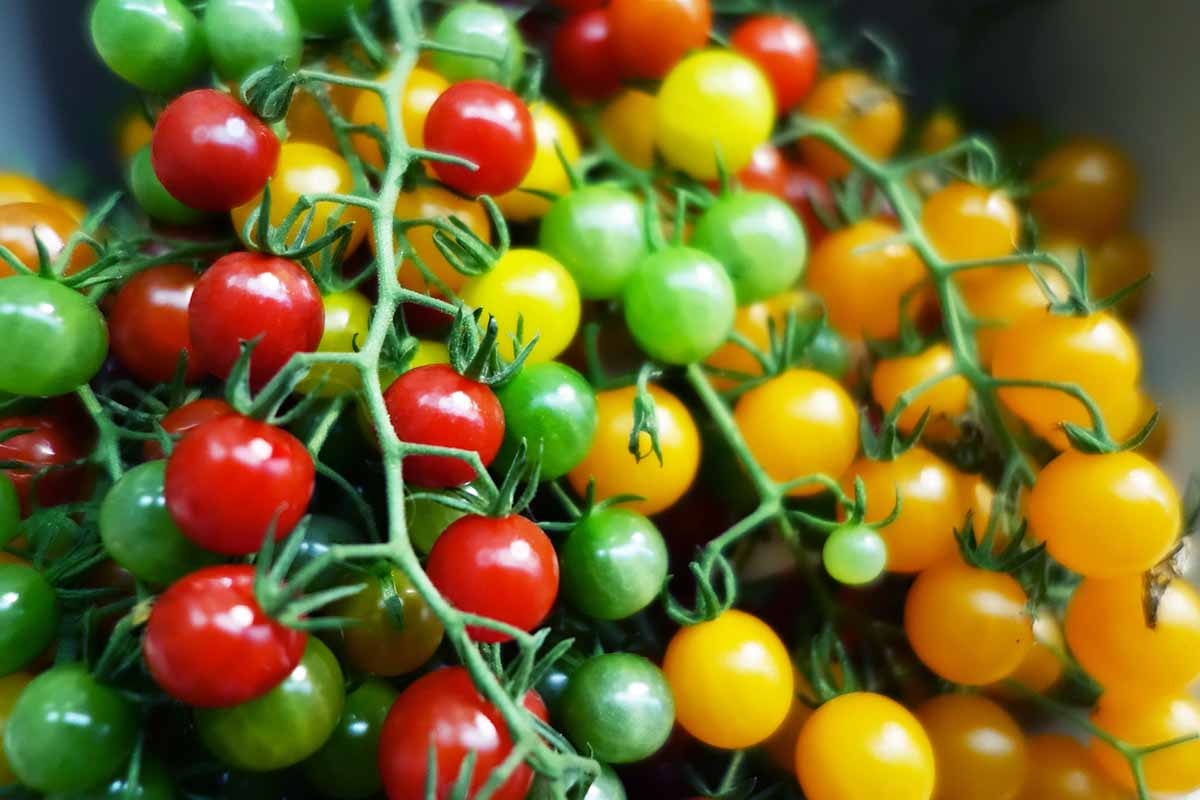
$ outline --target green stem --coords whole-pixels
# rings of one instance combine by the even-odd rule
[[[120,431],[113,423],[101,405],[90,385],[84,384],[75,391],[97,428],[97,442],[93,452],[109,476],[115,483],[124,473],[119,447]]]

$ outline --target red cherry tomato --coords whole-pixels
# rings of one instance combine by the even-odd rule
[[[512,742],[506,725],[498,710],[478,693],[468,672],[463,667],[447,667],[427,674],[407,687],[393,705],[383,725],[379,743],[379,766],[388,800],[409,800],[426,797],[425,789],[429,748],[433,746],[436,756],[436,797],[448,798],[464,759],[473,752],[475,760],[468,796],[474,796],[491,773],[512,752]],[[529,790],[534,775],[528,765],[522,763],[491,796],[492,800],[523,800]],[[525,695],[523,706],[540,719],[547,720],[547,709],[535,691]]]
[[[505,428],[503,410],[493,391],[485,385],[462,376],[446,364],[433,364],[412,369],[403,374],[387,388],[384,399],[393,428],[401,441],[476,451],[485,467],[493,460],[502,442]],[[465,485],[477,477],[471,465],[455,457],[415,455],[404,459],[405,477],[420,486],[443,488]]]
[[[802,23],[789,17],[778,15],[765,15],[749,18],[735,29],[730,39],[732,47],[754,61],[767,76],[774,90],[778,114],[786,113],[799,104],[811,89],[817,73],[818,59],[817,45],[808,28]]]
[[[830,214],[836,214],[836,203],[830,186],[824,179],[806,167],[798,164],[792,164],[789,169],[786,181],[785,198],[801,218],[806,230],[810,248],[822,239],[828,232],[828,228],[814,209],[819,209]]]
[[[307,633],[284,626],[266,616],[254,596],[254,568],[247,565],[224,565],[201,569],[178,580],[155,600],[147,625],[143,646],[144,658],[152,676],[168,695],[189,705],[208,708],[237,705],[259,697],[280,683],[298,664],[306,647]]]
[[[613,30],[613,39],[619,64],[625,77],[654,79],[661,78],[688,52],[705,46],[711,29],[711,10],[709,0],[613,0],[608,8]]]
[[[183,533],[202,548],[227,555],[246,555],[257,551],[272,523],[277,541],[287,535],[304,514],[314,489],[315,473],[313,462],[303,444],[288,432],[263,422],[238,415],[217,417],[196,427],[181,440],[167,462],[164,497],[170,514]]]
[[[612,29],[608,13],[604,8],[599,8],[570,16],[555,33],[552,46],[552,60],[555,78],[576,99],[586,101],[602,100],[614,94],[621,85],[612,38]]]
[[[189,305],[189,318],[192,347],[201,363],[217,377],[227,377],[239,357],[241,343],[261,336],[251,355],[250,383],[257,387],[267,383],[295,353],[316,351],[324,329],[324,307],[318,289],[306,270],[295,262],[261,253],[236,252],[219,259],[198,280]]]
[[[127,282],[117,294],[109,319],[111,347],[119,361],[139,380],[149,384],[170,382],[174,376],[181,351],[187,351],[188,357],[185,380],[191,384],[205,375],[205,368],[192,352],[188,327],[188,306],[197,278],[193,270],[184,265],[166,265],[140,272]]]
[[[71,464],[85,457],[90,449],[90,443],[80,437],[75,428],[55,415],[39,416],[15,416],[0,420],[0,433],[16,429],[32,429],[27,432],[0,441],[0,461],[12,461],[27,465],[29,469],[7,469],[3,471],[14,485],[21,503],[22,514],[27,515],[32,511],[35,491],[38,505],[44,507],[59,505],[79,499],[84,472],[82,468],[54,469],[38,476],[43,469]]]
[[[609,0],[551,0],[552,3],[565,11],[572,13],[577,13],[599,8],[602,8]]]
[[[544,619],[556,599],[559,581],[559,565],[552,543],[539,527],[527,518],[517,515],[500,518],[468,515],[451,524],[435,542],[427,567],[428,576],[446,598],[460,610],[502,621],[526,631],[531,630]],[[512,637],[494,630],[470,626],[468,630],[474,640],[486,642],[506,642]]]
[[[494,83],[478,80],[468,80],[453,85],[436,100],[427,115],[424,128],[425,144],[429,149],[462,157],[474,163],[479,168],[474,171],[462,166],[435,161],[432,166],[438,177],[448,185],[468,195],[501,195],[516,188],[531,168],[536,151],[536,142],[533,119],[526,105],[512,92]]]
[[[165,415],[160,423],[165,432],[174,436],[180,436],[211,419],[235,414],[234,409],[222,400],[214,398],[200,398],[177,408]],[[160,444],[155,440],[146,441],[143,447],[144,460],[150,461],[164,458],[165,454]]]
[[[751,157],[751,161],[737,174],[737,179],[743,188],[749,191],[759,191],[767,193],[790,202],[788,191],[789,167],[781,151],[773,145],[766,143],[756,148]]]
[[[228,211],[247,202],[261,191],[274,172],[280,149],[280,142],[270,128],[231,96],[211,89],[189,91],[172,101],[159,116],[152,136],[152,162],[155,174],[170,194],[185,205],[198,210],[214,212]]]

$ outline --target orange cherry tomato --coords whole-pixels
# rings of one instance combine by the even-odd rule
[[[656,135],[656,97],[638,89],[626,89],[606,106],[600,115],[600,128],[606,141],[621,158],[640,169],[647,169],[653,166]]]
[[[921,224],[941,258],[948,261],[967,261],[1003,257],[1015,251],[1019,243],[1021,222],[1018,210],[1010,198],[1002,191],[955,180],[930,196],[922,210]]]
[[[866,73],[855,70],[845,70],[828,75],[818,82],[801,107],[805,115],[829,123],[870,156],[885,160],[895,151],[903,132],[905,115],[903,106],[891,90]],[[843,178],[850,172],[851,164],[825,143],[810,138],[801,140],[800,145],[806,163],[825,178]]]
[[[940,151],[955,143],[963,136],[963,129],[962,124],[958,117],[951,109],[941,108],[934,111],[924,124],[919,135],[918,145],[921,151],[927,153],[932,153]]]
[[[618,64],[626,77],[655,79],[663,77],[672,66],[691,50],[701,48],[706,44],[712,24],[709,0],[613,0],[607,7],[612,33],[612,43]]]
[[[1042,159],[1035,167],[1029,183],[1038,189],[1031,199],[1031,205],[1036,216],[1047,227],[1077,235],[1089,241],[1096,241],[1116,232],[1127,219],[1136,192],[1137,176],[1133,166],[1124,154],[1110,144],[1091,138],[1081,137],[1062,144]]]
[[[435,186],[421,186],[399,195],[394,216],[400,220],[456,217],[485,242],[491,243],[491,225],[485,208],[479,201],[464,199],[449,191]],[[405,235],[415,254],[434,276],[442,282],[449,291],[456,292],[466,283],[468,276],[456,270],[435,245],[433,235],[435,230],[427,225],[409,228]],[[412,259],[405,259],[399,267],[398,276],[401,286],[428,293],[441,293],[441,288],[427,282],[422,272]],[[373,230],[370,235],[371,248],[376,248]]]
[[[0,244],[9,249],[23,265],[36,272],[39,266],[39,256],[36,242],[40,241],[50,258],[54,259],[63,249],[69,237],[78,227],[78,221],[58,206],[39,202],[19,202],[0,206]],[[82,244],[75,248],[64,273],[70,275],[79,272],[95,261],[96,253],[90,246]],[[0,260],[0,278],[11,277],[15,270]]]
[[[981,695],[961,694],[941,694],[922,704],[915,712],[933,747],[937,779],[934,797],[940,800],[1013,800],[1022,787],[1027,769],[1025,740],[1020,728],[1011,716],[995,702]]]
[[[998,338],[1003,330],[1026,317],[1044,314],[1050,302],[1034,275],[1024,266],[982,268],[958,274],[956,282],[962,290],[962,295],[968,310],[977,320],[988,323],[978,329],[976,336],[980,359],[985,367],[991,364]],[[1065,297],[1068,290],[1067,282],[1058,271],[1048,267],[1036,267],[1059,298]]]
[[[919,354],[882,360],[877,363],[871,378],[872,395],[886,413],[894,407],[900,395],[937,375],[950,371],[955,365],[954,355],[947,344],[937,343]],[[963,376],[955,375],[938,382],[916,396],[899,416],[898,423],[901,430],[907,432],[915,427],[927,409],[932,421],[940,417],[956,417],[966,412],[971,386]]]
[[[1028,767],[1025,781],[1017,800],[1126,800],[1127,795],[1100,772],[1086,748],[1075,739],[1068,736],[1056,734],[1040,734],[1027,738]]]
[[[1200,702],[1185,694],[1148,697],[1140,693],[1128,697],[1116,692],[1105,692],[1091,716],[1093,724],[1118,739],[1134,746],[1150,746],[1188,735],[1200,734]],[[1168,794],[1186,794],[1200,787],[1200,739],[1194,739],[1147,755],[1142,762],[1146,787],[1152,792]],[[1135,785],[1130,767],[1123,756],[1099,738],[1093,738],[1091,744],[1092,754],[1103,771],[1121,785],[1132,789]]]

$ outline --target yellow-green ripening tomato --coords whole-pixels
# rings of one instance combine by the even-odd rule
[[[534,122],[536,145],[534,160],[530,169],[517,188],[495,199],[506,218],[512,221],[526,221],[543,216],[550,209],[550,201],[525,190],[537,190],[562,195],[570,191],[570,178],[563,162],[573,165],[579,160],[581,152],[579,140],[570,122],[559,109],[544,101],[532,104],[529,110]],[[558,155],[561,148],[562,158]]]
[[[523,324],[523,341],[526,345],[536,336],[538,340],[529,357],[530,364],[551,361],[570,344],[579,326],[581,307],[579,291],[570,274],[558,261],[545,253],[531,249],[514,249],[507,252],[490,271],[472,279],[464,286],[461,297],[469,307],[484,309],[479,323],[486,327],[489,317],[495,317],[499,330],[499,354],[507,359],[514,356],[514,341],[520,319]]]
[[[353,353],[364,345],[368,334],[371,304],[362,294],[352,289],[323,296],[325,327],[317,349],[318,353]],[[361,378],[356,368],[348,364],[320,364],[311,368],[308,374],[297,386],[297,390],[303,393],[329,397],[358,389],[361,384]]]
[[[735,173],[748,164],[755,149],[768,140],[775,120],[775,107],[771,86],[759,68],[747,59],[730,51],[708,50],[688,56],[671,70],[661,87],[656,105],[657,145],[667,162],[700,181],[718,178],[718,155],[727,173]]]

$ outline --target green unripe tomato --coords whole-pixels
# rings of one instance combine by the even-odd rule
[[[282,62],[291,70],[299,67],[303,43],[303,37],[299,18],[290,0],[209,0],[203,20],[204,29],[213,63],[219,75],[225,80],[239,82],[258,69]]]
[[[55,281],[27,274],[0,279],[0,390],[26,396],[47,397],[70,393],[91,379],[100,370],[108,349],[108,335],[105,320],[93,302],[82,294]]]
[[[349,15],[352,10],[361,16],[369,10],[372,0],[291,0],[304,29],[313,33],[326,36],[335,36],[343,34],[349,29]]]
[[[172,782],[164,766],[156,759],[144,755],[140,767],[136,786],[130,792],[125,774],[121,775],[106,783],[84,791],[74,792],[53,793],[46,795],[44,800],[173,800],[176,796]]]
[[[85,791],[114,778],[126,763],[134,748],[138,729],[137,714],[132,704],[115,689],[98,682],[81,662],[55,666],[34,678],[22,692],[8,717],[3,734],[4,751],[10,767],[20,783],[44,793]]]
[[[362,543],[365,539],[361,532],[352,525],[338,517],[319,514],[312,514],[307,517],[304,535],[291,570],[293,575],[312,562],[328,553],[333,546],[340,545]],[[310,593],[330,588],[338,584],[353,583],[359,573],[340,564],[334,564],[328,566],[311,581],[306,591]]]
[[[807,257],[807,239],[802,223],[788,204],[769,194],[758,192],[739,192],[721,196],[697,220],[690,242],[691,246],[711,254],[726,268],[732,280],[739,305],[745,305],[774,296],[794,286],[802,275]]]
[[[56,595],[52,586],[38,570],[23,564],[0,563],[0,676],[5,676],[22,668],[42,653],[52,642],[56,634],[60,615]]]
[[[19,533],[20,513],[20,501],[19,496],[13,483],[4,473],[0,472],[0,548],[6,545]]]
[[[535,456],[541,447],[541,480],[561,478],[584,459],[591,447],[597,424],[596,395],[590,384],[574,368],[554,362],[526,365],[516,377],[495,392],[505,413],[505,437],[498,458],[501,464],[510,463],[522,440],[526,442],[530,456]]]
[[[91,39],[100,57],[113,72],[140,89],[171,95],[181,89],[205,68],[207,61],[207,51],[201,25],[192,13],[178,0],[99,0],[93,8],[90,20]]]
[[[671,246],[642,258],[623,291],[626,324],[637,343],[651,357],[670,364],[683,365],[703,360],[725,342],[732,328],[736,311],[735,291],[727,273],[720,263],[704,252],[689,247]]]
[[[572,275],[583,297],[589,299],[607,299],[619,296],[632,273],[646,253],[642,204],[634,194],[615,186],[593,185],[573,190],[556,200],[542,220],[540,228],[540,248],[556,258]]]
[[[144,212],[153,220],[174,225],[191,225],[203,220],[208,216],[203,212],[188,207],[169,194],[155,173],[151,161],[151,145],[147,144],[137,152],[131,160],[128,169],[128,183],[132,194]]]
[[[627,796],[622,783],[614,771],[606,765],[601,765],[601,773],[590,785],[582,800],[626,800]],[[540,777],[532,785],[528,800],[552,800],[554,796],[551,788],[546,780]]]
[[[823,320],[817,332],[806,348],[802,362],[819,371],[838,379],[844,377],[849,367],[850,356],[846,341],[829,325],[827,320]]]
[[[668,556],[664,540],[657,528],[648,518],[632,510],[615,505],[588,513],[570,533],[561,553],[562,590],[572,605],[590,617],[605,620],[623,619],[647,607],[659,594],[667,578]]]
[[[438,538],[455,521],[464,516],[465,512],[449,507],[431,499],[422,498],[416,499],[406,498],[406,518],[410,538],[416,548],[424,554],[430,553]],[[448,496],[453,493],[436,490],[425,490],[423,494],[444,494]],[[460,490],[474,494],[475,490],[469,485]]]
[[[875,529],[864,525],[847,525],[837,529],[827,538],[822,551],[823,562],[827,572],[838,582],[853,586],[864,585],[877,579],[885,571],[887,560],[887,549],[885,541]]]
[[[484,58],[434,50],[431,55],[434,69],[452,83],[473,79],[487,80],[510,87],[520,75],[524,64],[524,45],[520,35],[508,14],[497,6],[485,3],[467,2],[452,7],[442,18],[433,33],[433,41],[441,45],[486,54],[492,58]]]
[[[382,784],[378,763],[379,740],[383,724],[399,692],[388,684],[378,680],[367,680],[347,696],[344,710],[332,734],[322,747],[302,765],[307,781],[328,797],[351,800],[372,795],[380,791]]]
[[[671,690],[659,668],[643,657],[626,653],[610,653],[591,657],[572,674],[563,701],[563,721],[565,732],[580,752],[591,753],[599,760],[609,763],[629,763],[645,759],[658,750],[669,736],[675,719],[674,701]]]

